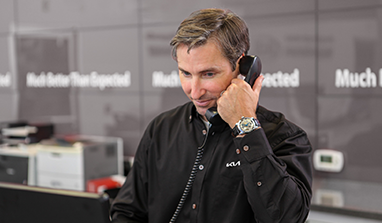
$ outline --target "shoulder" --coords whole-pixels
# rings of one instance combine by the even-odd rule
[[[188,102],[184,104],[162,113],[157,116],[149,123],[148,128],[150,130],[156,129],[164,127],[168,128],[170,124],[171,125],[174,125],[183,123],[187,123],[189,122],[189,118],[192,113],[193,109],[193,105],[192,102]]]
[[[259,106],[256,113],[257,113],[258,118],[262,123],[271,124],[277,124],[286,120],[285,115],[280,112],[268,110],[268,109],[262,106]]]
[[[184,104],[176,107],[170,110],[164,112],[160,114],[153,119],[154,122],[158,123],[162,122],[166,122],[175,120],[184,119],[188,119],[191,114],[193,106],[192,102],[188,102]]]
[[[305,131],[300,127],[294,123],[286,119],[285,115],[280,112],[271,111],[261,106],[260,105],[257,111],[257,116],[260,123],[266,135],[269,140],[272,147],[277,145],[288,138],[295,137],[304,137],[307,141],[307,136]]]

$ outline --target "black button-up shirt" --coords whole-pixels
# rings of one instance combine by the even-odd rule
[[[257,117],[263,127],[248,134],[242,138],[235,138],[229,126],[225,123],[219,126],[212,126],[208,130],[191,102],[160,115],[151,122],[145,132],[136,153],[134,164],[125,182],[111,207],[111,214],[114,222],[139,222],[162,223],[169,222],[181,198],[194,165],[198,150],[202,148],[203,152],[192,187],[175,222],[224,223],[282,222],[291,223],[304,222],[308,214],[310,205],[312,172],[311,157],[312,148],[306,134],[302,129],[285,119],[282,114],[269,111],[259,105],[257,112]]]

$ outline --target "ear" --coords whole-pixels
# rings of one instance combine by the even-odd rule
[[[241,55],[240,56],[237,60],[236,63],[236,70],[238,70],[238,75],[242,75],[240,73],[240,67],[239,69],[241,59],[246,55],[244,53]]]

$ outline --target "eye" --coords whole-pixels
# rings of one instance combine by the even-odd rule
[[[204,76],[207,77],[213,77],[215,74],[211,72],[207,72],[209,73],[205,73]]]
[[[180,72],[184,75],[182,76],[188,77],[192,75],[188,72],[186,71],[182,71]]]

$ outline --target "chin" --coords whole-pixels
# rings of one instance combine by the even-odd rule
[[[205,114],[208,109],[209,108],[206,108],[196,107],[197,111],[200,115],[205,116]]]

